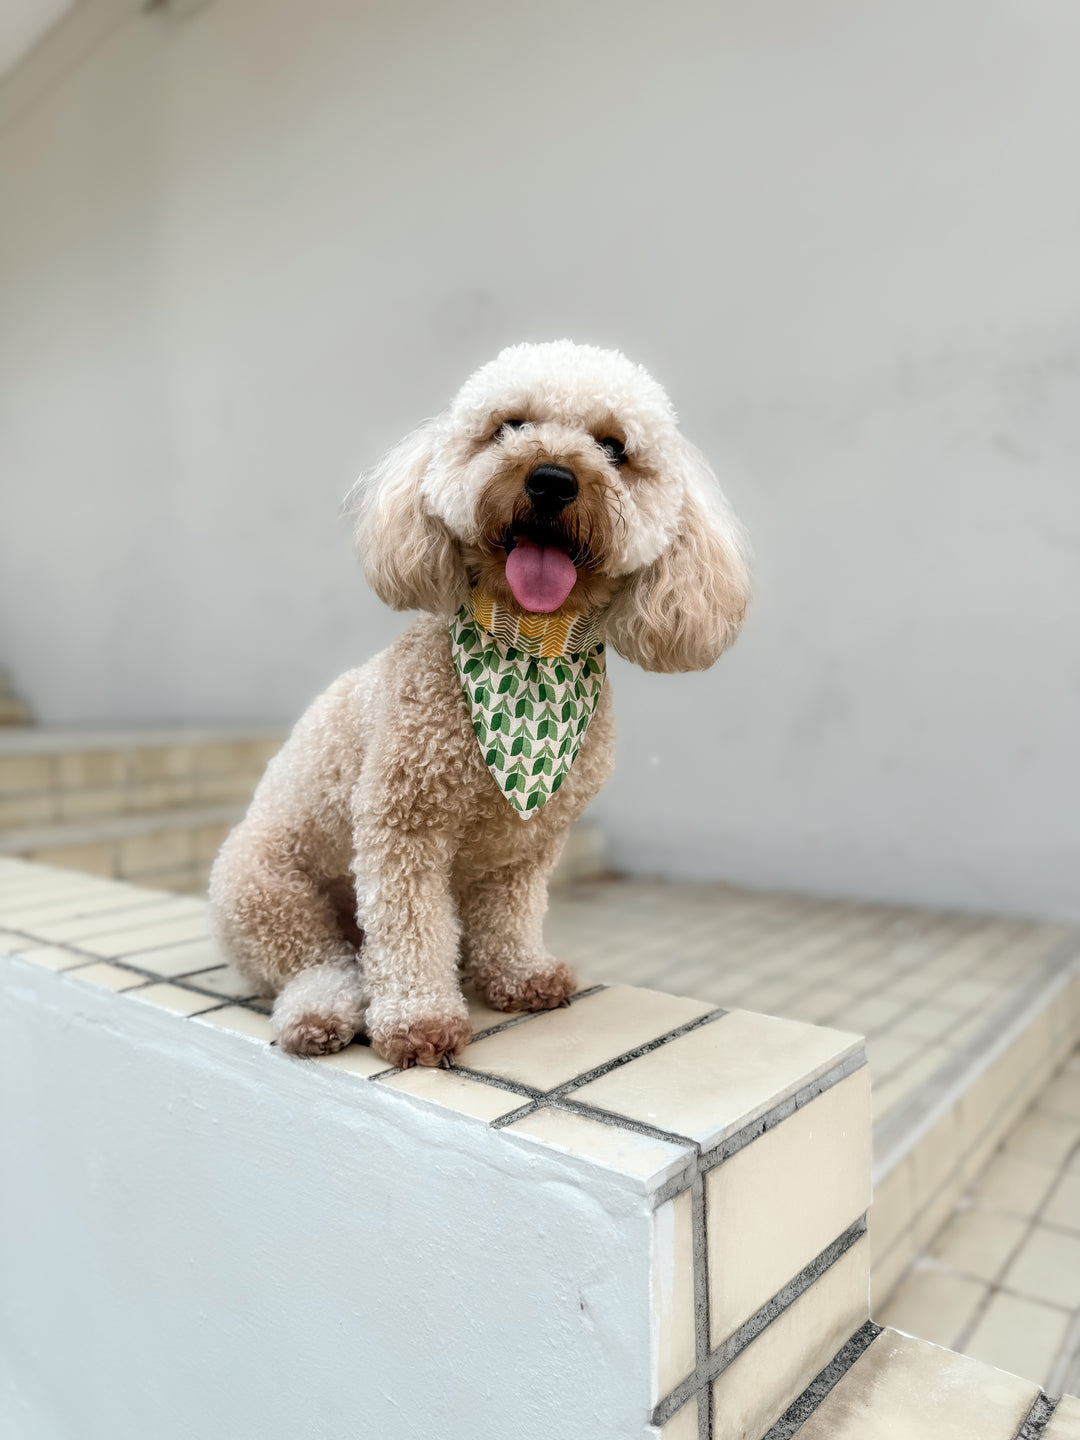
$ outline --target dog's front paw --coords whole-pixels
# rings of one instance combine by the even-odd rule
[[[466,1017],[444,1014],[415,1018],[406,1023],[374,1025],[369,1030],[372,1047],[391,1064],[403,1069],[418,1065],[450,1067],[456,1054],[465,1048],[471,1037],[471,1027]]]
[[[530,971],[494,970],[473,976],[477,987],[491,1008],[507,1012],[548,1010],[565,1004],[577,988],[576,976],[564,962],[552,961],[544,967]]]

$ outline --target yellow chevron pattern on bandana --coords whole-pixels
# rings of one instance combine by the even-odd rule
[[[602,639],[599,613],[586,614],[557,612],[551,615],[534,613],[523,614],[501,605],[495,600],[474,596],[470,597],[472,614],[479,625],[502,644],[542,658],[553,658],[581,653],[598,645]]]
[[[463,607],[450,623],[451,653],[485,764],[507,800],[524,820],[530,818],[559,789],[575,760],[600,697],[606,676],[605,656],[596,616],[575,616],[555,622],[551,616],[515,614],[480,598]],[[588,648],[570,649],[585,640]]]

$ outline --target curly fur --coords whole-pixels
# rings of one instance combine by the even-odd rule
[[[734,640],[742,621],[749,588],[743,536],[703,458],[682,438],[668,396],[644,370],[616,352],[564,342],[511,347],[471,376],[447,410],[393,449],[353,491],[357,544],[373,589],[392,608],[427,611],[370,663],[341,677],[310,707],[264,775],[246,817],[227,839],[211,875],[211,910],[218,936],[241,970],[278,995],[272,1016],[281,1048],[300,1054],[322,1053],[345,1045],[363,1024],[380,1054],[396,1065],[444,1063],[467,1044],[470,1031],[459,978],[466,973],[491,1005],[506,1010],[549,1008],[573,993],[574,975],[542,943],[548,879],[571,825],[600,788],[614,764],[610,687],[606,687],[575,763],[559,791],[527,822],[508,805],[485,766],[453,667],[446,621],[476,583],[514,605],[502,573],[512,536],[537,527],[523,481],[537,463],[571,467],[580,485],[577,499],[545,527],[576,563],[577,579],[566,606],[602,610],[613,648],[649,670],[705,669]],[[620,465],[598,443],[610,436],[626,449]]]

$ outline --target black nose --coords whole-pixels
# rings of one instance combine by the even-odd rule
[[[555,514],[574,500],[578,492],[577,480],[572,471],[564,467],[551,464],[541,464],[533,469],[525,480],[525,490],[537,510],[549,514]]]

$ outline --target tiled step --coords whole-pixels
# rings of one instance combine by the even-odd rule
[[[209,867],[227,833],[244,814],[244,804],[228,804],[182,807],[41,827],[26,827],[0,832],[0,853],[89,873],[126,879],[138,884],[182,892],[204,891]]]
[[[1013,1127],[983,1171],[973,1178],[940,1232],[919,1253],[877,1318],[887,1324],[1038,1382],[1052,1395],[1080,1391],[1080,1051],[1076,1051]]]
[[[602,1440],[1080,1440],[1080,1400],[1044,1394],[1036,1384],[868,1320],[870,1125],[868,1074],[857,1036],[616,984],[580,992],[567,1010],[510,1019],[471,1000],[475,1038],[455,1071],[392,1071],[362,1043],[316,1061],[294,1061],[268,1049],[267,1003],[228,968],[208,935],[204,903],[13,860],[0,861],[0,1060],[35,1097],[33,1117],[8,1106],[4,1152],[19,1157],[14,1203],[36,1217],[4,1264],[6,1292],[20,1300],[20,1334],[36,1355],[34,1372],[10,1376],[8,1394],[34,1387],[55,1356],[79,1424],[110,1424],[108,1366],[138,1358],[155,1411],[141,1419],[162,1440],[238,1425],[209,1376],[233,1312],[190,1284],[191,1225],[204,1271],[227,1297],[241,1280],[247,1311],[266,1315],[254,1352],[229,1378],[248,1430],[272,1439],[297,1431],[272,1377],[283,1364],[354,1365],[353,1384],[321,1401],[327,1427],[343,1428],[360,1403],[373,1434],[405,1440],[401,1395],[427,1409],[452,1388],[469,1422],[442,1425],[450,1440],[583,1434]],[[105,1352],[55,1352],[52,1293],[62,1283],[73,1320],[81,1294],[110,1339]],[[175,1356],[147,1358],[144,1343],[157,1321],[117,1295],[163,1303],[191,1380],[161,1408]],[[330,1247],[333,1278],[303,1316],[259,1298],[264,1284],[302,1300]],[[1021,1014],[982,1069],[991,1074],[1029,1027]],[[417,1301],[437,1318],[438,1345],[416,1347]],[[87,1224],[108,1264],[83,1284]],[[243,1250],[248,1223],[270,1213],[273,1233]],[[51,1154],[65,1155],[65,1184],[57,1188],[40,1167]],[[381,1303],[358,1306],[354,1266]],[[515,1386],[492,1389],[489,1376],[514,1370]],[[1057,1087],[1049,1103],[1072,1106],[1076,1096]],[[135,1283],[153,1257],[153,1291]]]
[[[266,1014],[228,990],[198,901],[156,899],[126,885],[0,861],[1,1086],[29,1086],[36,1104],[0,1111],[3,1152],[15,1158],[10,1211],[36,1218],[4,1260],[5,1291],[20,1313],[20,1345],[0,1361],[15,1370],[0,1393],[20,1393],[70,1433],[112,1430],[121,1396],[128,1430],[168,1440],[208,1433],[279,1437],[306,1432],[307,1387],[276,1384],[281,1373],[349,1375],[349,1384],[319,1386],[319,1423],[327,1433],[348,1433],[360,1412],[365,1433],[406,1440],[434,1413],[447,1440],[548,1440],[553,1434],[608,1440],[759,1437],[868,1318],[869,1080],[858,1036],[619,985],[582,991],[566,1010],[509,1018],[472,1000],[475,1039],[454,1071],[389,1069],[364,1043],[312,1062],[273,1051]],[[107,1346],[58,1346],[53,1295],[63,1289],[66,1320],[108,1336]],[[237,1343],[236,1295],[257,1321],[251,1344]],[[51,1182],[54,1155],[64,1155],[64,1185]],[[220,1388],[218,1358],[230,1354],[228,1390]],[[175,1354],[184,1354],[184,1383],[175,1385]],[[153,1340],[167,1318],[169,1349]],[[135,1365],[144,1383],[124,1386]]]
[[[29,728],[0,731],[0,852],[182,892],[204,891],[209,864],[229,829],[242,815],[268,760],[280,747],[283,736],[277,731],[230,727],[184,727],[126,730],[56,730]]]
[[[57,730],[30,727],[0,731],[0,830],[87,821],[175,807],[247,802],[270,756],[280,748],[284,735],[279,730],[196,727],[112,730]]]
[[[71,731],[25,727],[0,731],[0,853],[187,893],[204,892],[210,863],[229,829],[242,817],[268,760],[282,747],[283,731],[201,727]],[[575,826],[552,881],[554,888],[603,874],[606,868],[603,836],[594,826]]]
[[[818,1389],[802,1399],[768,1434],[767,1440],[788,1440],[797,1433],[799,1440],[1080,1440],[1080,1401],[1070,1395],[1054,1401],[1032,1384],[1005,1372],[887,1328],[872,1338],[851,1365],[838,1376],[824,1374]]]
[[[645,985],[867,1033],[867,1052],[874,1083],[875,1203],[870,1215],[875,1309],[883,1305],[917,1250],[925,1246],[1016,1119],[1080,1039],[1080,933],[1068,927],[1029,921],[932,912],[663,881],[619,881],[573,886],[553,900],[547,933],[556,952],[596,979]]]

